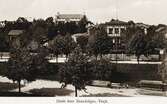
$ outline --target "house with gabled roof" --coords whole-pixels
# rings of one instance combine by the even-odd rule
[[[9,40],[9,42],[12,47],[16,48],[20,46],[20,35],[24,33],[24,30],[11,30],[11,32],[10,30],[8,34]]]

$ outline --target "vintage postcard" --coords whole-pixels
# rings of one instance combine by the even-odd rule
[[[48,104],[52,103],[61,104],[100,104],[125,103],[135,98],[140,103],[147,103],[150,101],[160,103],[158,102],[166,103],[163,99],[167,97],[167,27],[166,0],[0,0],[0,97],[4,97],[0,102],[4,103],[10,100],[10,102],[16,100],[15,103],[19,104],[19,101],[25,101],[27,104],[35,102]],[[162,100],[157,100],[153,101],[153,97],[155,99],[162,98]],[[18,97],[14,99],[11,97]],[[144,100],[145,102],[140,102]]]

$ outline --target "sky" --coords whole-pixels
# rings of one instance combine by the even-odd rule
[[[89,20],[93,21],[95,23],[101,23],[109,21],[113,18],[115,19],[118,17],[119,20],[126,21],[132,20],[136,22],[142,22],[148,24],[167,24],[167,0],[0,0],[0,20],[15,20],[19,17],[36,18],[44,18],[52,16],[53,17],[59,12],[63,14],[86,14]]]

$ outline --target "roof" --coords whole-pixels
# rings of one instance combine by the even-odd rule
[[[79,14],[58,14],[57,17],[57,19],[82,19],[84,16],[85,15]]]
[[[23,30],[11,30],[8,34],[8,35],[17,36],[23,33],[25,31]]]
[[[166,31],[166,27],[160,27],[156,29],[156,32]]]
[[[165,34],[167,33],[167,26],[165,25],[163,26],[162,24],[161,26],[159,25],[156,30],[156,32],[166,33]]]
[[[110,20],[112,21],[105,23],[108,25],[128,25],[128,22],[121,21],[117,19],[116,20],[114,19]]]
[[[76,38],[82,36],[89,36],[89,34],[85,33],[76,33],[78,34],[73,34],[72,37],[76,43]]]
[[[136,23],[137,28],[138,27],[145,28],[149,28],[150,26],[146,24],[142,23]]]

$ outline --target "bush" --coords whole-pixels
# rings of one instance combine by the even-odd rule
[[[5,75],[7,67],[7,63],[0,63],[0,75],[3,76]]]

